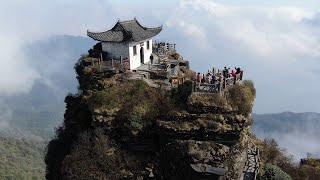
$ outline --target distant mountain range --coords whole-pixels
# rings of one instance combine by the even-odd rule
[[[1,97],[1,102],[6,108],[6,112],[0,111],[0,113],[6,113],[6,119],[0,121],[6,121],[8,127],[0,129],[0,135],[5,136],[24,137],[28,136],[34,139],[47,139],[53,135],[54,127],[57,127],[61,122],[62,124],[64,109],[64,97],[71,92],[73,93],[77,91],[77,81],[73,67],[82,54],[86,53],[89,48],[95,43],[88,38],[75,36],[55,36],[42,41],[38,41],[27,45],[21,49],[27,61],[32,68],[40,74],[41,78],[35,81],[33,87],[29,93],[7,97]]]
[[[284,113],[272,114],[253,114],[254,120],[253,131],[258,137],[263,138],[270,137],[276,139],[280,146],[285,149],[290,153],[294,155],[296,159],[302,158],[306,157],[307,153],[310,153],[315,156],[319,157],[320,155],[320,113],[314,113],[310,112],[304,113],[282,112]]]
[[[269,133],[276,132],[289,133],[295,130],[298,130],[302,132],[311,132],[318,133],[319,137],[320,137],[320,130],[315,128],[320,128],[320,113],[316,113],[308,112],[304,113],[282,112],[284,113],[270,114],[253,114],[254,120],[254,129],[256,134]]]
[[[7,97],[0,97],[0,107],[5,107],[0,109],[0,179],[44,179],[45,170],[44,155],[47,142],[54,134],[54,129],[62,123],[64,111],[64,98],[68,92],[77,92],[77,82],[73,68],[81,54],[85,53],[94,42],[85,37],[63,36],[56,36],[45,40],[35,42],[24,47],[21,50],[24,54],[30,66],[40,74],[41,78],[34,82],[33,87],[29,93]]]

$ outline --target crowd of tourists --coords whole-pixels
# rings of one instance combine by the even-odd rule
[[[227,80],[232,80],[233,84],[234,83],[239,80],[242,80],[243,72],[240,67],[235,67],[234,69],[230,70],[230,68],[224,67],[224,69],[223,70],[212,68],[212,70],[208,70],[208,72],[206,73],[200,74],[202,73],[197,73],[196,81],[200,84],[199,85],[204,83],[207,84],[217,85],[218,84],[225,81],[226,83],[230,82]]]

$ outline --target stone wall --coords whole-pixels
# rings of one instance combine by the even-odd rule
[[[119,59],[121,55],[123,59],[125,58],[129,58],[129,47],[128,43],[118,43],[102,42],[102,50],[105,52],[107,52],[109,57],[112,58]]]

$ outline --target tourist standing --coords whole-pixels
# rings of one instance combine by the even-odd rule
[[[207,76],[208,78],[208,83],[211,84],[212,78],[211,72],[210,74],[209,72]]]
[[[215,74],[216,74],[216,70],[214,66],[212,68],[212,73]]]
[[[215,74],[213,74],[211,80],[211,84],[216,84],[216,78]]]
[[[240,74],[241,72],[241,68],[239,67],[237,68],[236,69],[236,74]]]
[[[235,78],[236,78],[237,72],[236,74],[236,69],[232,69],[231,74],[232,77]]]
[[[229,71],[226,67],[225,65],[223,72],[223,76],[226,80],[228,77]]]
[[[197,79],[196,77],[197,81],[198,82],[200,83],[201,81],[201,75],[198,71],[197,75]]]

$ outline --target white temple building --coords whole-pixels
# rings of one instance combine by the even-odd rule
[[[111,29],[103,32],[93,32],[87,31],[87,35],[96,41],[100,41],[102,46],[102,51],[106,54],[108,58],[113,59],[118,59],[127,60],[129,64],[130,70],[134,70],[142,65],[150,62],[150,57],[152,53],[152,38],[160,33],[162,29],[162,26],[154,28],[149,28],[142,26],[134,17],[134,20],[126,21],[118,21],[115,26]]]

